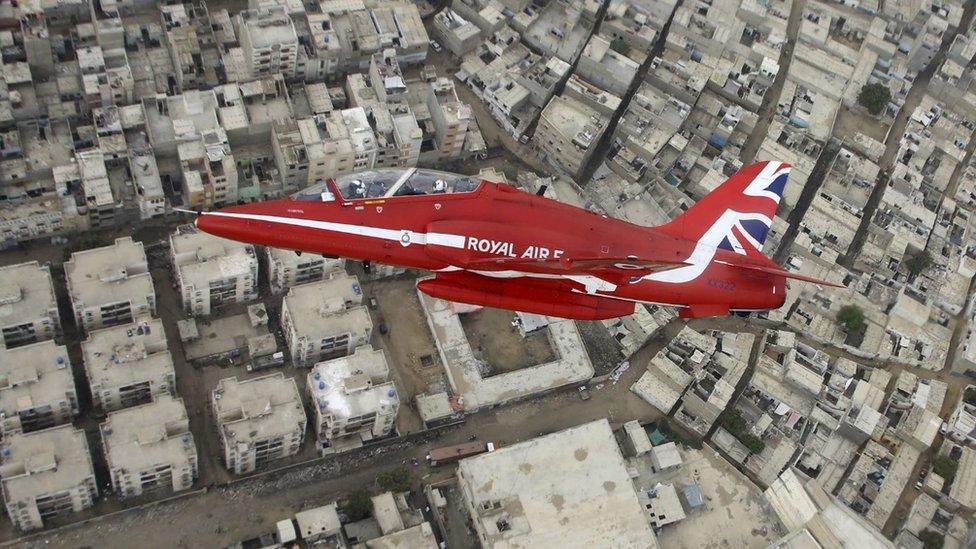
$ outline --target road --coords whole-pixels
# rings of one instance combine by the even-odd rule
[[[412,458],[422,459],[430,447],[463,442],[471,434],[506,445],[587,422],[609,417],[615,426],[632,419],[651,421],[661,414],[629,391],[647,362],[667,341],[661,338],[653,340],[633,358],[634,364],[616,384],[606,384],[602,388],[590,387],[591,399],[582,401],[574,387],[525,402],[472,415],[463,424],[417,441],[401,441],[373,450],[373,454],[358,452],[327,459],[284,473],[249,479],[230,486],[211,489],[203,494],[145,509],[133,510],[64,532],[44,534],[29,540],[27,547],[41,547],[50,544],[72,547],[130,548],[134,539],[139,539],[141,547],[219,547],[273,530],[275,522],[303,509],[329,503],[358,488],[371,487],[378,472],[406,463]],[[443,471],[432,472],[422,465],[414,469],[416,486],[436,479]]]
[[[682,4],[682,0],[677,0],[673,9],[648,55],[638,68],[636,74],[627,91],[621,99],[620,105],[614,112],[599,139],[590,156],[590,161],[580,168],[579,185],[584,187],[591,179],[597,168],[602,165],[613,141],[615,130],[622,116],[627,110],[631,100],[644,81],[654,59],[664,52],[667,38],[674,15]]]
[[[773,83],[765,94],[758,115],[758,119],[754,129],[747,139],[740,152],[740,159],[744,165],[753,163],[761,145],[768,135],[768,129],[776,111],[785,81],[788,75],[804,9],[806,5],[806,0],[796,0],[792,3],[787,25],[786,42],[781,51],[778,61],[779,69]]]
[[[902,107],[897,114],[885,140],[885,149],[877,165],[881,168],[872,192],[864,209],[861,221],[848,252],[840,258],[839,263],[846,268],[852,268],[866,240],[869,229],[889,182],[888,174],[893,166],[897,152],[911,115],[921,102],[927,90],[932,77],[945,59],[948,51],[959,30],[954,29],[944,37],[939,50],[929,63],[916,77]],[[967,29],[973,17],[976,2],[966,2],[961,20],[960,28]]]

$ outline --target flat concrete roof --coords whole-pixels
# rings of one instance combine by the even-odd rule
[[[0,409],[8,417],[15,416],[18,411],[29,409],[46,404],[52,404],[66,398],[68,394],[75,392],[75,385],[71,370],[70,361],[66,347],[58,345],[52,340],[49,340],[11,349],[0,349]]]
[[[426,422],[441,420],[450,417],[456,412],[451,405],[449,396],[445,391],[433,394],[423,394],[415,396],[415,403],[419,414],[422,420]]]
[[[274,45],[284,45],[296,43],[297,39],[295,27],[284,6],[274,6],[242,11],[240,15],[244,24],[244,30],[248,33],[252,45],[257,48],[270,47]]]
[[[170,237],[171,251],[178,274],[178,279],[181,285],[190,285],[196,288],[208,288],[211,281],[232,278],[245,277],[252,273],[257,274],[257,259],[253,246],[199,232],[195,231],[183,231]],[[255,284],[257,277],[253,276]]]
[[[603,547],[610,538],[620,547],[657,547],[656,537],[640,504],[626,464],[607,420],[603,419],[462,460],[457,471],[460,486],[477,514],[472,518],[487,536],[486,547]],[[500,532],[498,524],[504,519],[509,529]]]
[[[876,548],[892,548],[892,544],[882,536],[881,532],[873,527],[862,517],[823,490],[814,480],[804,485],[792,468],[787,468],[779,478],[771,484],[764,494],[770,506],[788,531],[792,531],[807,528],[820,546],[840,545],[841,539],[850,547]]]
[[[336,503],[332,503],[327,505],[303,511],[296,513],[295,517],[300,535],[304,539],[313,538],[319,535],[327,535],[341,530],[341,524]]]
[[[235,377],[221,379],[213,393],[214,413],[220,428],[228,438],[227,444],[258,441],[274,436],[288,434],[303,429],[307,422],[305,411],[294,378],[285,378],[281,371],[267,376],[240,381]]]
[[[154,289],[142,243],[133,241],[130,236],[117,239],[113,245],[75,252],[64,266],[69,290],[72,300],[87,306],[92,306],[129,301],[137,303],[144,302],[149,295],[154,295]]]
[[[365,307],[355,305],[362,303],[362,290],[356,277],[340,272],[323,281],[291,287],[284,299],[284,307],[286,307],[298,334],[312,338],[329,336],[341,333],[362,333],[372,328],[372,322]]]
[[[139,472],[158,465],[172,465],[175,470],[189,465],[197,456],[193,436],[189,429],[188,416],[182,400],[165,394],[158,395],[153,402],[112,412],[101,426],[102,438],[110,468],[120,468],[130,472]]]
[[[427,521],[421,524],[367,541],[364,545],[369,549],[437,549],[438,545],[431,526]]]
[[[385,492],[371,498],[373,512],[373,516],[379,525],[382,532],[387,534],[403,530],[405,526],[401,516],[394,496],[392,492]]]
[[[47,494],[52,494],[74,488],[91,476],[94,481],[92,463],[85,432],[68,424],[26,434],[18,433],[7,436],[2,444],[3,454],[0,472],[5,502],[31,501],[35,498]]]
[[[160,380],[174,372],[174,366],[161,320],[144,318],[127,325],[117,326],[92,331],[82,345],[85,368],[92,388],[125,386],[135,383],[150,380]]]
[[[196,360],[225,353],[235,349],[244,349],[249,339],[270,334],[267,325],[253,326],[247,314],[243,313],[232,316],[207,320],[195,319],[198,336],[196,339],[183,343],[187,360]]]
[[[385,352],[367,345],[357,348],[352,355],[337,358],[316,364],[308,375],[308,390],[313,402],[321,415],[347,419],[387,410],[398,405],[398,396],[393,381],[388,381],[389,369]]]
[[[33,321],[42,317],[46,317],[51,310],[56,312],[57,306],[50,271],[47,266],[43,267],[36,261],[0,267],[0,327],[4,327]]]
[[[583,382],[594,376],[594,370],[575,323],[571,320],[551,318],[548,327],[551,344],[556,358],[550,362],[484,378],[479,371],[478,363],[459,318],[449,302],[429,297],[418,290],[418,295],[450,382],[456,394],[461,395],[463,408],[468,411],[525,397],[554,388]]]

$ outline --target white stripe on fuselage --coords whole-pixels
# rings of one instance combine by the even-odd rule
[[[406,230],[399,230],[299,218],[256,214],[248,214],[224,212],[213,212],[204,214],[222,217],[269,222],[386,240],[401,242],[404,234],[409,235],[409,244],[434,245],[460,249],[464,249],[465,236],[446,233],[423,233]],[[590,275],[566,275],[505,270],[495,271],[471,270],[472,273],[495,278],[515,278],[526,277],[548,279],[566,279],[574,281],[584,286],[587,293],[594,294],[598,292],[614,292],[618,286],[598,277]],[[466,270],[452,265],[437,272],[450,272]]]

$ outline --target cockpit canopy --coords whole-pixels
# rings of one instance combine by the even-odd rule
[[[468,193],[475,191],[480,184],[480,180],[457,174],[427,169],[409,168],[407,169],[377,169],[339,176],[334,179],[343,199],[349,200],[371,198],[383,198],[439,194]],[[335,199],[326,182],[319,182],[291,196],[294,200],[313,201],[331,201]]]

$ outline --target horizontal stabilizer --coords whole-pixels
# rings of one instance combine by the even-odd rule
[[[735,267],[776,276],[781,276],[785,278],[808,282],[820,285],[842,288],[846,286],[838,284],[788,271],[777,267],[747,263],[733,263],[723,262],[729,265]]]

